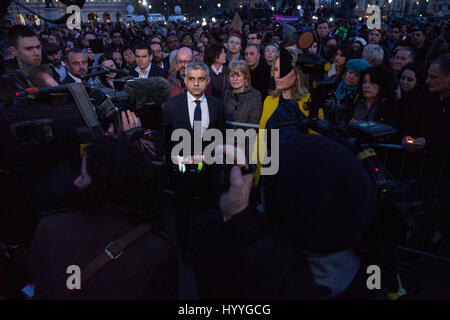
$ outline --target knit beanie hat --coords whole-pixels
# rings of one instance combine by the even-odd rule
[[[350,59],[346,64],[346,68],[349,69],[353,70],[359,73],[360,73],[371,66],[369,64],[366,60],[362,59]]]

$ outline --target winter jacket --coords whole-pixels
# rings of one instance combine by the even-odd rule
[[[29,264],[29,281],[35,284],[35,299],[42,299],[176,299],[178,295],[178,271],[177,252],[175,247],[169,239],[163,233],[155,231],[148,232],[136,240],[124,250],[122,255],[115,260],[109,262],[96,272],[89,280],[82,284],[80,290],[74,290],[67,296],[53,296],[64,287],[69,276],[66,271],[69,266],[76,265],[82,270],[95,258],[104,251],[106,246],[119,238],[140,224],[130,208],[111,208],[103,212],[89,213],[73,209],[64,209],[53,213],[42,218],[36,230],[30,251]]]
[[[262,100],[260,92],[249,85],[245,89],[242,93],[233,93],[231,89],[227,90],[224,97],[224,104],[226,120],[229,121],[258,124],[260,120],[262,111]]]

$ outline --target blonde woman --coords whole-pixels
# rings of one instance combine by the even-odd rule
[[[262,111],[262,98],[260,92],[252,87],[250,83],[250,70],[246,62],[242,60],[229,62],[228,72],[230,87],[225,93],[223,102],[224,104],[226,120],[229,121],[258,124],[260,120]]]
[[[310,101],[310,94],[308,88],[308,76],[302,72],[300,67],[296,62],[297,55],[295,51],[291,49],[286,49],[280,46],[280,53],[275,59],[272,69],[272,75],[276,84],[275,90],[271,91],[269,95],[264,101],[263,110],[259,126],[260,129],[265,129],[267,122],[273,114],[280,103],[284,100],[293,100],[297,102],[300,111],[307,117],[309,116],[309,111],[306,103]],[[252,155],[255,161],[256,154],[256,150],[265,149],[264,139],[258,137],[258,146]],[[255,175],[255,185],[259,180],[259,176],[262,165],[263,159],[258,157],[258,169]],[[318,118],[324,119],[323,109],[318,109]],[[309,133],[316,133],[309,129]],[[261,134],[266,132],[260,131]]]
[[[264,102],[263,111],[260,123],[260,128],[265,128],[267,121],[274,112],[279,104],[281,99],[289,99],[297,101],[300,110],[305,116],[309,116],[309,112],[306,107],[306,102],[310,101],[310,96],[308,88],[308,76],[302,73],[300,66],[296,66],[296,53],[292,50],[281,48],[280,49],[280,53],[275,59],[272,69],[272,75],[274,78],[276,85],[275,90],[271,91],[269,95]],[[323,119],[323,110],[319,109],[319,117]]]

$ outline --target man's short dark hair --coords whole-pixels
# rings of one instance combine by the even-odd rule
[[[156,44],[160,46],[160,47],[162,51],[162,44],[159,42],[152,42],[151,41],[150,46]]]
[[[392,23],[388,29],[389,30],[395,29],[399,29],[400,31],[400,27],[401,28],[399,24],[397,24],[393,23],[393,25]]]
[[[438,64],[440,69],[444,74],[446,76],[450,75],[450,53],[449,53],[439,56],[431,61],[430,65],[434,64]]]
[[[130,46],[125,46],[123,47],[121,53],[122,51],[122,56],[124,52],[128,50],[130,50],[134,52],[134,48]]]
[[[163,41],[161,35],[155,34],[151,36],[150,39],[151,40],[155,39],[153,38],[158,38],[161,42],[162,43]],[[157,43],[154,41],[150,42],[153,43]]]
[[[292,45],[297,45],[298,41],[298,39],[300,35],[298,32],[294,32],[293,34],[286,38],[282,40],[281,45],[281,46],[286,48],[287,47],[294,46]]]
[[[77,53],[84,53],[82,49],[78,48],[74,48],[70,50],[66,53],[65,60],[67,61],[69,60],[69,56],[72,54]]]
[[[86,188],[80,191],[80,207],[89,210],[90,214],[101,213],[102,204],[112,204],[140,209],[136,211],[124,211],[124,214],[135,215],[142,220],[151,222],[153,226],[157,229],[161,227],[162,212],[160,199],[161,191],[160,179],[154,167],[143,152],[134,146],[121,140],[106,136],[96,140],[93,144],[86,148],[86,170],[93,181]],[[129,181],[133,181],[133,188],[129,188]]]
[[[255,34],[258,40],[261,40],[262,39],[261,34],[260,32],[256,31],[250,31],[248,35],[249,37],[250,35],[251,34]]]
[[[115,29],[110,32],[110,37],[113,38],[113,36],[115,33],[119,33],[122,38],[122,34],[121,30],[117,29]]]
[[[400,46],[394,49],[394,58],[397,53],[397,52],[401,51],[405,51],[409,52],[414,62],[416,60],[416,56],[417,56],[416,52],[410,47],[406,46]]]
[[[135,47],[135,53],[137,49],[138,50],[142,50],[146,49],[147,50],[149,55],[151,55],[151,53],[149,47],[150,46],[146,46],[148,45],[144,43],[146,42],[142,42],[138,43]]]
[[[319,20],[317,24],[317,26],[318,26],[325,23],[326,23],[328,27],[329,25],[328,21],[324,20]]]
[[[260,51],[260,46],[256,44],[250,43],[251,44],[247,44],[246,49],[250,47],[255,47],[259,53]]]
[[[228,35],[226,42],[228,43],[229,39],[233,37],[239,38],[241,41],[242,44],[242,39],[240,35],[236,33],[232,33]]]
[[[21,37],[32,37],[36,36],[35,32],[29,27],[22,25],[14,25],[8,30],[7,37],[7,42],[9,46],[12,46],[17,47],[18,43],[18,39]]]

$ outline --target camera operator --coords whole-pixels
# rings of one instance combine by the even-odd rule
[[[82,163],[80,176],[74,181],[74,185],[79,189],[77,207],[73,209],[61,209],[48,214],[41,220],[34,236],[29,259],[29,280],[35,284],[35,299],[176,299],[178,295],[178,277],[176,248],[162,231],[162,210],[159,199],[161,188],[157,173],[142,152],[134,146],[106,136],[87,148]],[[83,270],[99,254],[108,248],[115,258],[113,263],[108,259],[109,263],[92,275],[90,281],[82,283],[81,290],[67,290],[66,286],[67,276],[66,269],[71,265],[77,265]],[[119,238],[142,223],[147,223],[150,227],[138,237],[126,248],[120,245]],[[83,272],[81,281],[88,274]]]
[[[80,49],[72,49],[67,53],[66,58],[66,64],[68,68],[68,71],[66,76],[62,82],[62,85],[76,82],[78,83],[82,83],[81,75],[88,73],[88,63],[87,58],[84,52]]]
[[[363,267],[358,251],[364,233],[372,223],[376,196],[375,187],[361,163],[349,150],[323,136],[302,134],[293,129],[289,137],[280,143],[280,170],[275,176],[264,176],[262,188],[263,192],[264,213],[257,211],[249,202],[249,196],[252,185],[252,175],[243,175],[236,165],[231,171],[230,189],[221,195],[220,210],[212,209],[197,215],[192,233],[193,263],[201,299],[309,299],[334,298],[366,299],[371,297],[362,278]]]

